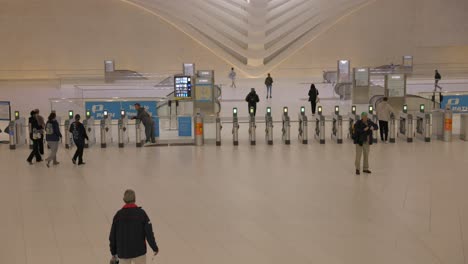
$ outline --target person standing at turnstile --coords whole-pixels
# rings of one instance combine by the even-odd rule
[[[39,124],[36,117],[37,114],[35,110],[34,110],[30,113],[31,115],[29,119],[29,133],[30,139],[33,143],[33,149],[28,158],[27,157],[27,161],[29,164],[33,164],[32,162],[33,158],[35,158],[37,163],[38,162],[42,162],[42,158],[40,154],[39,143],[42,137],[40,133],[41,133],[42,128]]]
[[[59,125],[56,119],[56,113],[52,112],[48,117],[48,121],[45,126],[46,138],[47,143],[50,148],[50,152],[48,157],[46,159],[46,166],[49,167],[51,161],[53,161],[53,165],[58,165],[59,163],[57,160],[56,155],[58,150],[59,144],[59,142],[62,137],[62,135],[60,131]]]
[[[316,111],[316,106],[318,101],[318,97],[319,93],[317,87],[316,89],[315,84],[312,83],[310,89],[308,93],[309,99],[307,100],[311,103],[311,107],[312,115],[315,115]]]
[[[255,88],[251,88],[251,91],[247,96],[245,100],[248,104],[248,113],[250,113],[250,108],[253,108],[253,114],[255,117],[256,113],[257,103],[260,101],[258,95],[255,90]]]
[[[395,112],[388,102],[388,98],[384,97],[382,102],[378,104],[377,109],[377,115],[379,122],[381,141],[388,144],[389,125],[390,118],[391,114]]]
[[[72,159],[72,161],[75,165],[77,160],[78,160],[78,165],[84,165],[83,159],[83,155],[85,144],[85,139],[89,141],[84,125],[80,122],[80,118],[81,118],[79,114],[75,114],[75,122],[72,123],[69,130],[73,137],[73,140],[77,148],[77,149]]]
[[[134,106],[136,111],[137,111],[137,115],[131,118],[134,119],[139,119],[144,126],[145,126],[146,144],[151,143],[156,143],[155,139],[154,122],[154,121],[144,107],[143,107],[138,103],[137,102]]]
[[[44,117],[41,116],[40,113],[39,109],[35,109],[36,114],[36,118],[38,122],[39,126],[43,129],[40,132],[41,137],[39,141],[39,151],[41,155],[44,155],[44,132],[46,124],[45,121]]]
[[[370,146],[373,142],[373,131],[378,129],[378,126],[370,120],[368,119],[368,115],[365,111],[361,115],[361,119],[356,122],[354,126],[354,136],[353,134],[354,143],[356,146],[356,155],[355,159],[356,175],[360,175],[361,161],[361,156],[364,156],[363,172],[370,174],[371,172],[369,169],[369,158]]]

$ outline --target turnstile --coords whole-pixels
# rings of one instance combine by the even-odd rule
[[[370,105],[368,109],[368,119],[372,121],[374,123],[378,125],[378,117],[376,113],[375,114],[374,109],[372,105]],[[374,144],[378,143],[378,136],[379,138],[378,132],[379,134],[378,130],[373,130],[373,142]]]
[[[250,145],[256,145],[256,123],[255,118],[254,109],[252,106],[249,110],[250,117],[249,118],[249,137]]]
[[[306,107],[302,106],[300,111],[299,118],[299,133],[298,137],[300,142],[302,142],[302,144],[308,144],[308,119],[305,113],[305,108]]]
[[[221,132],[222,128],[221,119],[219,116],[219,112],[216,118],[216,146],[221,146]]]
[[[20,117],[19,112],[15,110],[15,119],[9,122],[8,132],[9,134],[9,143],[10,149],[15,149],[19,146],[26,144],[27,144],[26,129],[26,121],[24,117]]]
[[[283,109],[282,124],[282,140],[284,144],[289,145],[290,145],[290,126],[291,128],[290,122],[290,118],[288,114],[288,107],[284,107]]]
[[[271,113],[271,108],[269,107],[268,106],[266,110],[265,121],[265,127],[266,125],[265,132],[265,138],[268,145],[273,145],[273,121]]]
[[[389,142],[392,143],[396,143],[396,126],[397,128],[396,122],[396,118],[394,114],[395,113],[391,113],[390,115],[389,128]]]
[[[460,117],[460,139],[466,141],[468,141],[468,114],[461,114]]]
[[[315,132],[314,136],[317,141],[319,141],[320,144],[325,144],[325,116],[323,116],[322,112],[322,108],[320,105],[318,108],[318,114],[316,115],[315,122]]]
[[[352,106],[351,113],[348,114],[348,138],[351,139],[353,138],[353,128],[355,123],[360,119],[359,115],[357,115],[356,110],[356,106]]]
[[[337,144],[342,144],[343,142],[343,117],[340,115],[339,110],[339,106],[335,106],[335,110],[332,116],[332,131],[331,138],[337,142]]]
[[[233,126],[232,130],[233,138],[233,144],[234,146],[238,146],[239,142],[239,138],[238,134],[239,128],[239,122],[237,114],[238,112],[237,108],[233,108]]]
[[[128,128],[128,119],[124,110],[121,110],[121,115],[118,121],[118,144],[119,148],[123,148],[125,145],[129,143]]]
[[[144,130],[143,125],[140,119],[135,119],[135,128],[136,146],[138,148],[143,147],[145,140],[144,141],[143,136]]]
[[[95,121],[91,114],[91,113],[88,109],[86,112],[86,119],[82,121],[85,128],[88,138],[88,139],[85,144],[85,148],[88,148],[96,143]]]
[[[108,110],[104,110],[103,119],[101,119],[100,124],[100,132],[101,144],[101,148],[106,148],[108,143],[112,143],[112,123],[111,119],[108,114]]]
[[[431,141],[432,129],[432,114],[430,113],[425,112],[425,105],[423,104],[424,105],[420,105],[420,109],[419,113],[416,114],[416,128],[415,132],[416,137],[423,139],[426,143]]]
[[[72,148],[73,144],[74,144],[72,132],[71,134],[70,131],[69,131],[74,119],[74,114],[72,110],[71,109],[68,113],[68,118],[64,123],[64,132],[65,144],[65,148],[68,149]]]
[[[409,143],[413,142],[413,133],[414,135],[413,128],[413,115],[408,113],[407,110],[407,105],[403,105],[403,110],[400,114],[399,131],[399,136],[405,139]]]

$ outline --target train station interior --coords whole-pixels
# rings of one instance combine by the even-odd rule
[[[357,264],[392,263],[425,264],[468,264],[468,24],[466,0],[44,0],[38,1],[0,0],[0,161],[0,198],[5,209],[0,218],[0,264],[99,264],[119,259],[111,254],[109,237],[114,216],[125,204],[122,198],[127,188],[136,192],[136,204],[147,212],[160,252],[154,257],[149,246],[140,263],[177,264],[245,263],[260,264],[290,263]],[[54,112],[60,133],[56,162],[45,160],[53,150],[45,127],[41,138],[31,121],[37,122],[36,108],[45,120]],[[355,157],[361,148],[357,128],[364,116],[380,128],[365,135],[369,149],[369,167],[356,168]],[[87,135],[82,166],[74,154],[80,145],[72,128],[77,113]],[[41,160],[27,158],[39,143],[45,145]],[[388,106],[388,121],[382,119],[383,104]],[[136,104],[140,105],[148,120],[141,119]],[[388,124],[388,136],[381,135],[382,124]],[[254,89],[258,102],[248,98]]]

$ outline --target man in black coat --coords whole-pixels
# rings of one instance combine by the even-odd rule
[[[146,241],[153,251],[155,257],[159,251],[154,235],[151,222],[146,212],[135,204],[136,200],[135,193],[133,190],[126,190],[123,199],[125,203],[124,207],[116,213],[113,219],[111,230],[109,238],[110,244],[110,249],[113,260],[120,259],[120,264],[128,264],[132,263],[136,264],[140,264],[146,263],[146,256],[147,250]]]
[[[361,120],[359,120],[355,123],[354,128],[353,139],[356,146],[356,157],[355,159],[356,175],[360,175],[361,160],[361,156],[364,156],[363,172],[370,174],[369,165],[368,159],[369,159],[370,146],[373,142],[373,131],[378,130],[378,126],[370,120],[368,119],[368,115],[365,111],[361,115]]]
[[[83,155],[85,144],[85,139],[89,140],[84,126],[80,121],[81,116],[78,114],[76,115],[75,116],[75,122],[72,123],[70,127],[69,132],[72,133],[74,142],[77,148],[77,149],[72,160],[72,161],[75,165],[78,158],[78,165],[84,165],[83,159]]]
[[[29,137],[33,144],[33,149],[29,156],[28,155],[27,161],[29,164],[33,164],[32,162],[33,158],[35,158],[37,163],[38,162],[42,162],[42,158],[40,154],[40,148],[41,134],[42,128],[39,124],[36,117],[37,113],[33,110],[30,114],[31,115],[29,119]]]
[[[256,92],[254,88],[251,88],[251,91],[247,96],[245,100],[247,103],[248,101],[248,112],[250,115],[250,108],[253,107],[254,115],[255,117],[257,104],[259,102],[259,98],[257,93]]]
[[[315,115],[316,111],[317,100],[318,98],[319,93],[314,84],[311,84],[311,85],[310,89],[308,93],[309,99],[310,104],[311,102],[311,106],[312,114]]]

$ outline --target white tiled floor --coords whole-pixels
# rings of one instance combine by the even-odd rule
[[[392,263],[424,264],[431,263],[467,264],[468,244],[468,187],[467,161],[468,143],[457,140],[449,144],[437,141],[428,144],[417,140],[414,144],[374,145],[371,151],[372,175],[354,176],[354,146],[348,142],[342,145],[331,144],[321,145],[314,142],[308,145],[300,145],[294,140],[292,146],[284,146],[278,142],[268,147],[260,138],[256,147],[247,146],[245,137],[239,147],[233,147],[226,137],[222,146],[145,148],[105,149],[94,148],[86,151],[87,166],[77,167],[72,165],[70,160],[71,150],[59,149],[61,165],[48,169],[42,164],[29,165],[24,161],[29,151],[23,147],[14,151],[8,150],[8,145],[0,145],[0,199],[3,205],[0,221],[0,264],[106,263],[109,258],[107,237],[113,215],[120,207],[123,190],[133,187],[137,193],[138,204],[146,209],[155,226],[162,254],[153,263],[223,263],[227,264],[252,263],[258,264],[287,263],[361,264]]]

